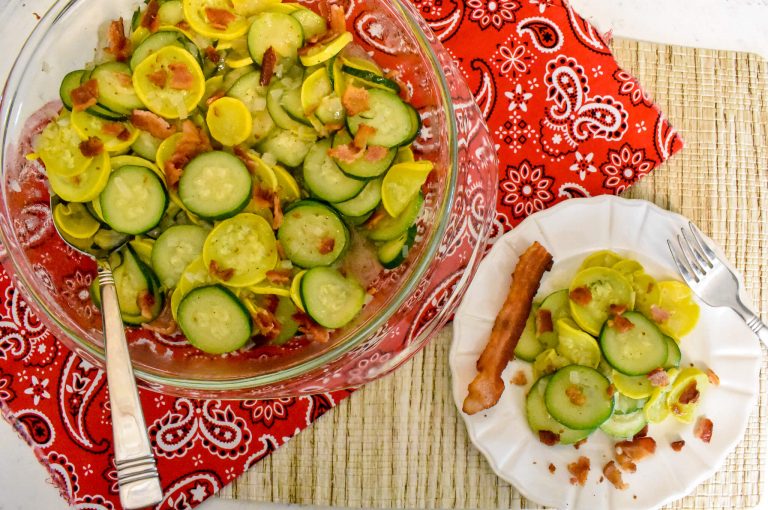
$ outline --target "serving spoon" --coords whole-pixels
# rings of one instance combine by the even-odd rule
[[[109,260],[110,253],[127,242],[108,250],[100,249],[94,246],[86,248],[78,245],[60,229],[54,220],[54,226],[62,239],[73,249],[95,260],[98,266],[99,285],[104,336],[107,381],[113,428],[114,454],[121,504],[127,510],[139,509],[159,503],[162,499],[162,492],[155,460],[149,440],[131,362],[111,266]],[[52,212],[60,200],[52,195],[50,204]]]

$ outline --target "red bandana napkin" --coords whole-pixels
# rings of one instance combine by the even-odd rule
[[[501,160],[497,220],[506,231],[527,216],[567,198],[621,192],[683,147],[679,137],[632,76],[618,67],[601,35],[566,4],[558,0],[411,0],[459,64],[490,127]],[[43,326],[27,306],[5,272],[0,268],[0,400],[1,411],[33,448],[68,502],[80,509],[119,509],[105,373],[64,348]],[[206,401],[177,398],[142,390],[142,402],[165,493],[160,509],[191,509],[284,443],[350,394],[346,391],[270,401]],[[92,274],[69,270],[66,274],[53,275],[75,299],[86,299]],[[40,222],[50,227],[49,211],[40,211]]]

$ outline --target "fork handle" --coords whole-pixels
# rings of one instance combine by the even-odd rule
[[[741,316],[747,325],[768,348],[768,326],[750,309],[740,301],[739,302],[740,306],[736,308],[737,313]]]
[[[158,503],[162,498],[162,492],[155,460],[149,440],[132,367],[119,306],[114,280],[111,269],[107,264],[99,264],[99,278],[104,327],[107,375],[113,430],[115,462],[121,503],[126,510],[142,508]]]

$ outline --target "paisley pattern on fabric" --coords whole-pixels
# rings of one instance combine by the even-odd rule
[[[414,13],[419,13],[448,51],[440,60],[448,81],[465,80],[473,94],[454,100],[459,156],[474,176],[456,184],[454,213],[446,229],[446,240],[436,254],[441,266],[425,276],[405,302],[409,323],[387,324],[354,351],[349,366],[326,368],[310,394],[271,401],[212,401],[178,398],[142,389],[140,395],[164,490],[160,510],[193,508],[289,440],[352,393],[345,390],[328,393],[324,386],[342,375],[358,383],[402,362],[402,345],[417,343],[441,308],[456,298],[465,276],[462,268],[471,263],[467,248],[489,231],[491,243],[531,214],[567,199],[622,192],[682,148],[682,140],[634,77],[617,66],[603,37],[563,0],[410,0]],[[109,405],[104,374],[58,342],[30,308],[8,274],[0,268],[0,411],[28,442],[71,507],[81,510],[113,510],[119,507]],[[31,268],[41,287],[62,301],[81,319],[84,327],[98,327],[101,318],[84,294],[95,273],[95,264],[76,253],[56,236],[50,216],[47,184],[41,164],[23,157],[32,150],[32,141],[60,106],[52,102],[29,120],[27,134],[9,154],[12,161],[8,186],[34,193],[35,199],[18,207],[12,226],[20,242],[32,256]],[[374,0],[345,0],[348,24],[364,47],[383,56],[390,77],[403,81],[405,97],[419,99],[426,76],[413,76],[411,63],[402,55],[415,50],[382,16],[361,12],[360,6]],[[486,182],[476,177],[495,149],[500,162],[496,203],[490,203],[475,191]],[[425,127],[414,144],[417,149],[433,149],[443,142],[431,133],[441,112],[426,103],[419,110]],[[140,331],[131,333],[130,341],[152,345],[161,353],[186,347],[182,337],[167,338]],[[398,270],[382,275],[376,284],[387,285],[400,276]],[[481,143],[487,128],[494,146]],[[428,231],[422,222],[418,236]],[[278,355],[265,349],[263,356]]]

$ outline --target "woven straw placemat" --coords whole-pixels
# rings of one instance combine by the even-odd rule
[[[368,385],[221,492],[225,498],[350,507],[403,508],[536,508],[535,504],[521,498],[512,486],[496,477],[479,452],[472,447],[451,397],[448,361],[451,333],[448,327],[426,349],[392,376]],[[613,45],[617,59],[650,90],[688,143],[684,151],[627,194],[631,197],[647,199],[690,218],[723,247],[728,256],[743,273],[750,293],[764,318],[768,313],[768,89],[766,85],[768,62],[751,54],[683,48],[616,40]],[[749,508],[758,504],[763,483],[768,423],[768,368],[764,359],[760,388],[761,402],[754,409],[745,438],[716,475],[670,508],[698,509]]]

